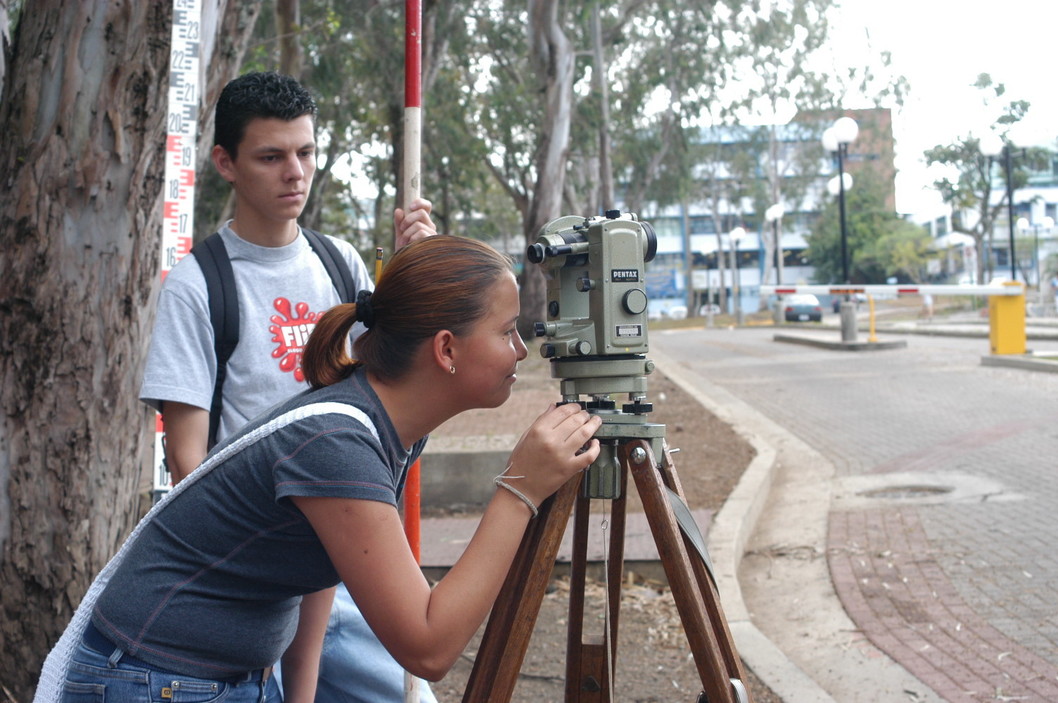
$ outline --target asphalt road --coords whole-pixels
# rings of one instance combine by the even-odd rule
[[[907,336],[907,348],[853,353],[774,341],[775,328],[669,330],[652,335],[652,346],[708,389],[720,389],[776,427],[779,475],[738,577],[756,626],[837,701],[942,700],[1058,700],[1058,399],[1058,374],[982,365],[989,341],[981,338]]]

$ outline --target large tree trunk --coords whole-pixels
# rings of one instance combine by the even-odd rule
[[[152,292],[157,275],[164,157],[170,7],[164,3],[52,2],[27,3],[18,29],[6,97],[0,115],[0,165],[11,194],[0,205],[0,367],[3,414],[0,426],[0,580],[3,584],[3,609],[0,620],[0,683],[19,700],[28,700],[45,654],[65,625],[88,584],[135,522],[136,495],[147,450],[148,412],[136,399],[141,362],[150,330]]]
[[[0,463],[0,592],[0,700],[29,701],[45,655],[61,633],[92,578],[110,557],[139,516],[138,491],[151,446],[152,415],[137,399],[144,355],[151,330],[158,278],[171,22],[169,2],[144,2],[40,0],[23,5],[8,64],[0,113],[0,165],[6,194],[0,202]],[[233,9],[215,0],[202,15],[215,18]]]
[[[558,15],[559,2],[555,0],[540,0],[529,3],[530,59],[545,103],[544,124],[539,126],[540,139],[535,160],[536,180],[524,232],[527,244],[534,241],[542,226],[560,215],[570,134],[573,94],[574,56],[572,44],[563,32]],[[545,281],[539,266],[527,265],[524,270],[520,294],[522,316],[519,322],[519,331],[523,337],[531,337],[533,322],[543,319],[546,297]]]

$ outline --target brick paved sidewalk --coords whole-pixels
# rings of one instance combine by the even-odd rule
[[[775,343],[772,330],[746,328],[737,330],[689,330],[661,337],[666,355],[754,410],[753,426],[773,437],[781,454],[790,446],[828,466],[828,473],[788,462],[782,466],[783,488],[800,489],[793,501],[777,495],[754,547],[762,554],[745,574],[753,618],[787,655],[841,703],[910,700],[932,695],[948,701],[1058,701],[1058,558],[1052,544],[1058,501],[1058,425],[1054,413],[1058,374],[987,364],[988,347],[979,340],[935,335],[914,337],[905,349],[859,354]],[[931,690],[925,693],[910,686],[870,687],[873,660],[833,626],[853,627],[877,655],[883,653]],[[828,564],[822,573],[797,563],[795,547],[825,547]],[[812,589],[825,579],[841,607],[840,617],[827,612],[828,592]],[[935,496],[903,495],[902,488],[938,489]],[[1049,338],[1033,340],[1035,351],[1055,348]]]
[[[934,549],[919,520],[916,509],[883,509],[831,512],[828,542],[828,557],[834,586],[850,616],[874,644],[948,700],[954,703],[999,700],[1058,701],[1058,668],[1037,656],[989,625],[966,604],[940,567]]]

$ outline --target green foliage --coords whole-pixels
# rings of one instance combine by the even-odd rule
[[[648,201],[662,206],[703,197],[699,132],[702,120],[720,124],[776,112],[784,101],[815,109],[834,105],[834,90],[846,90],[854,78],[867,85],[878,78],[859,68],[838,82],[805,68],[827,39],[826,15],[835,0],[784,0],[776,3],[655,0],[598,4],[596,0],[575,0],[557,5],[563,32],[577,44],[573,103],[563,208],[571,212],[587,210],[598,202],[600,131],[610,136],[612,169],[625,207],[638,210]],[[548,90],[531,67],[527,7],[523,0],[440,0],[424,3],[425,40],[424,55],[423,194],[435,202],[434,218],[441,230],[484,237],[508,236],[529,219],[536,174],[533,167],[549,121],[541,95]],[[319,99],[320,170],[305,222],[332,232],[345,232],[362,249],[386,243],[395,202],[403,93],[403,5],[372,0],[301,2],[299,36],[303,52],[303,79]],[[797,180],[789,177],[813,167],[775,155],[774,136],[760,133],[745,144],[758,144],[756,154],[725,153],[723,169],[739,174],[735,184],[725,184],[724,199],[747,197],[760,212]],[[243,70],[278,68],[280,44],[275,38],[274,2],[267,0]],[[600,8],[610,120],[603,125],[600,93],[592,88],[591,10]],[[333,174],[336,162],[351,152],[378,193],[368,201],[358,200]],[[220,183],[200,195],[204,203],[228,190]],[[899,94],[899,81],[890,81],[885,90]],[[219,212],[220,199],[204,208]],[[799,192],[780,195],[796,202]]]
[[[402,139],[404,95],[404,5],[366,0],[338,1],[301,2],[298,32],[303,58],[302,80],[318,101],[317,139],[320,148],[316,181],[302,223],[348,239],[370,260],[375,246],[392,247],[391,213],[396,204],[398,147]],[[423,24],[432,23],[435,44],[423,48],[424,69],[432,72],[423,78],[422,194],[434,202],[434,219],[442,231],[490,233],[490,226],[466,228],[459,221],[479,218],[509,228],[509,219],[489,217],[497,200],[486,164],[485,144],[469,131],[459,95],[477,80],[466,51],[467,35],[462,15],[468,2],[425,2]],[[255,29],[255,39],[239,72],[280,69],[281,57],[276,31],[274,2],[266,2]],[[211,170],[201,175],[196,214],[201,226],[213,228],[224,206],[229,189]],[[359,199],[343,178],[349,161],[360,165],[351,175],[361,184]],[[364,200],[363,183],[369,184],[376,193]]]
[[[926,280],[928,261],[936,255],[930,248],[930,237],[924,229],[905,220],[886,208],[884,187],[872,172],[865,170],[856,175],[854,187],[846,191],[847,245],[850,283],[885,283],[891,276],[902,282],[922,282]],[[836,196],[824,207],[807,238],[806,258],[815,269],[815,281],[819,283],[842,283],[840,212]]]

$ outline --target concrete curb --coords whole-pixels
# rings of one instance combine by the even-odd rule
[[[835,703],[835,699],[791,660],[753,624],[742,594],[738,572],[747,541],[757,525],[769,496],[777,467],[777,451],[769,442],[747,429],[738,411],[746,407],[744,403],[719,387],[713,386],[699,377],[692,383],[675,361],[652,348],[650,356],[666,376],[697,400],[703,407],[730,425],[754,447],[756,456],[714,519],[708,534],[708,550],[713,563],[722,606],[739,654],[754,673],[774,692],[784,700],[812,703]],[[709,389],[708,395],[700,390],[703,385]]]
[[[873,351],[904,348],[908,345],[906,340],[866,341],[846,341],[825,339],[803,335],[777,334],[772,339],[777,342],[794,343],[841,351]]]
[[[1030,355],[987,355],[982,357],[981,362],[983,366],[1019,368],[1025,370],[1052,373],[1058,373],[1058,362],[1039,359]]]

